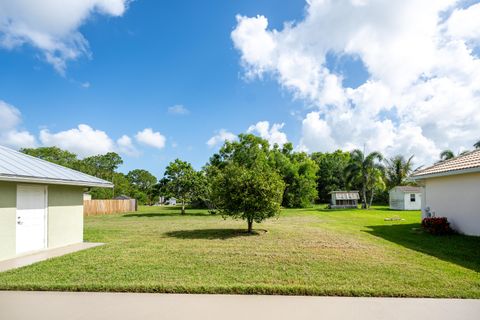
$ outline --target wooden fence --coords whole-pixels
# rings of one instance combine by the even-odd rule
[[[84,216],[89,216],[109,214],[129,212],[135,211],[137,210],[136,201],[134,198],[129,200],[84,200]]]

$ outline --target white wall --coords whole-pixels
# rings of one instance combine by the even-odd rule
[[[390,209],[397,210],[404,210],[405,208],[404,197],[404,193],[399,191],[395,189],[391,189],[389,193],[389,201]]]
[[[435,217],[447,217],[450,222],[452,227],[461,233],[480,236],[480,173],[470,173],[450,176],[426,179],[424,182],[425,187],[422,206],[422,216],[425,216],[425,208],[430,206],[431,212],[435,212]]]
[[[411,201],[410,196],[412,193],[408,193],[404,193],[404,209],[407,210],[420,210],[421,208],[421,201],[422,195],[421,193],[413,193],[414,194],[415,194],[415,201],[413,202]]]

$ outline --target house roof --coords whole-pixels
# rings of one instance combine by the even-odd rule
[[[400,191],[406,193],[421,193],[422,191],[420,187],[412,186],[397,186],[393,188],[390,190],[395,190]]]
[[[358,191],[333,191],[329,193],[335,195],[335,199],[340,200],[356,200],[360,199]]]
[[[412,178],[416,180],[421,179],[442,176],[476,172],[480,172],[480,149],[478,149],[459,156],[445,161],[439,162],[431,166],[417,171],[413,173]]]
[[[110,188],[114,185],[109,182],[53,163],[37,158],[25,154],[0,145],[0,181],[7,181],[33,183],[40,183],[53,184],[70,185],[90,187],[105,187]]]

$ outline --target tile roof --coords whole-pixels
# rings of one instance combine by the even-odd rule
[[[113,187],[113,184],[109,182],[50,162],[24,154],[6,147],[0,146],[0,181],[11,181],[33,183],[41,183],[54,184],[73,185],[89,187]]]
[[[421,193],[421,191],[422,191],[420,187],[412,186],[397,186],[391,189],[394,190],[398,190],[407,193]]]
[[[417,171],[413,173],[412,178],[419,179],[429,177],[448,175],[459,174],[467,172],[480,172],[480,149],[478,149],[448,160],[437,163],[431,166]]]

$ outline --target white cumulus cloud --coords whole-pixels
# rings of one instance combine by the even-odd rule
[[[45,146],[55,146],[72,152],[82,157],[103,154],[116,150],[115,142],[103,131],[95,129],[85,124],[80,124],[77,128],[73,128],[68,130],[52,133],[47,129],[42,129],[40,132],[40,141]]]
[[[211,148],[212,148],[227,141],[233,141],[237,139],[237,136],[231,132],[228,131],[224,129],[220,129],[218,132],[207,141],[207,145]]]
[[[166,142],[166,138],[159,132],[155,132],[150,128],[145,128],[145,129],[137,133],[135,137],[138,142],[151,147],[155,148],[160,149],[164,148]]]
[[[480,11],[477,3],[464,8],[456,0],[393,0],[389,1],[377,0],[309,0],[306,4],[305,17],[298,22],[287,22],[281,30],[268,29],[268,17],[261,16],[251,17],[237,16],[237,26],[231,34],[235,47],[239,50],[247,78],[261,78],[265,75],[272,75],[282,87],[315,108],[305,116],[299,149],[313,151],[325,151],[337,148],[362,148],[365,144],[368,150],[379,150],[388,156],[397,153],[414,153],[418,164],[436,161],[439,151],[446,148],[457,150],[468,149],[480,136],[480,61],[478,56]],[[328,62],[328,56],[362,61],[368,75],[366,80],[355,87],[348,87],[344,81],[352,70],[335,70]]]
[[[0,101],[0,144],[3,145],[15,148],[35,147],[37,143],[35,137],[30,132],[20,129],[19,127],[22,121],[21,117],[21,113],[18,109],[11,105],[1,100]]]
[[[87,40],[78,29],[95,13],[116,17],[122,16],[126,9],[129,0],[44,0],[40,1],[32,0],[1,0],[0,5],[0,46],[10,49],[28,44],[36,48],[42,52],[45,60],[52,65],[62,75],[65,71],[67,61],[76,59],[81,56],[90,56],[89,45]]]
[[[133,143],[132,139],[127,135],[123,135],[118,139],[117,140],[117,144],[119,152],[130,156],[138,156],[139,152]]]
[[[279,124],[275,123],[270,126],[270,123],[267,121],[260,121],[253,125],[248,128],[247,133],[251,133],[259,135],[262,138],[268,141],[271,146],[275,144],[279,145],[281,148],[284,144],[288,142],[287,135],[280,130],[284,127],[284,123]]]

